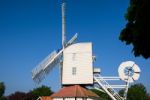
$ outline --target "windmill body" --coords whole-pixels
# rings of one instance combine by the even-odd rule
[[[63,55],[64,55],[62,74],[62,83],[63,85],[67,85],[82,84],[82,85],[89,84],[93,84],[93,69],[92,52],[92,43],[88,42],[90,43],[76,43],[71,45],[64,50]]]

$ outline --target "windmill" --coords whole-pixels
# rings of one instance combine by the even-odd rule
[[[62,85],[80,84],[93,84],[93,73],[92,56],[92,43],[78,43],[74,44],[74,43],[77,38],[77,32],[67,43],[66,41],[66,37],[65,32],[66,34],[65,19],[65,2],[63,2],[62,5],[62,50],[61,48],[58,52],[54,51],[49,55],[39,64],[32,70],[32,78],[36,83],[40,83],[45,77],[54,67],[60,64],[60,65],[61,65],[61,75]],[[82,70],[85,70],[85,74],[82,73],[81,69]],[[62,62],[63,60],[63,64],[61,64],[60,63]],[[89,65],[86,68],[85,66]],[[78,71],[78,74],[75,73]],[[69,73],[69,74],[66,73],[70,72]],[[81,76],[80,76],[81,74],[83,75]],[[80,63],[80,67],[79,65]],[[82,65],[83,67],[81,67]]]
[[[95,68],[93,67],[93,63],[95,58],[92,53],[92,43],[90,42],[74,43],[77,38],[77,32],[67,43],[66,40],[65,12],[65,3],[63,0],[62,5],[62,48],[58,51],[54,51],[50,54],[39,64],[32,70],[32,78],[36,83],[40,83],[52,70],[56,66],[60,65],[61,78],[61,82],[62,86],[79,85],[89,86],[97,84],[100,86],[98,87],[93,87],[100,90],[106,93],[114,100],[126,100],[129,84],[137,80],[138,80],[141,71],[137,64],[134,63],[136,62],[130,61],[122,62],[118,69],[119,77],[107,77],[101,76],[101,71],[99,68]],[[123,81],[126,83],[123,85],[112,85],[107,81]],[[125,90],[124,97],[121,97],[115,89],[118,88],[116,89],[124,88]],[[101,86],[102,90],[100,88]]]

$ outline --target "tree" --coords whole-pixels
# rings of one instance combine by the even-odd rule
[[[24,96],[23,100],[35,100],[35,99],[31,91],[27,93],[26,92],[25,98]]]
[[[7,97],[8,100],[23,100],[23,99],[26,95],[26,93],[17,91],[18,92],[16,92],[12,94]]]
[[[10,94],[12,95],[7,96],[7,100],[35,100],[34,97],[31,92],[26,93],[18,91],[17,92]]]
[[[91,89],[91,91],[97,94],[97,95],[105,100],[112,100],[107,93],[102,92],[96,89]]]
[[[4,96],[2,96],[1,98],[0,96],[0,100],[6,100],[8,99]]]
[[[127,96],[127,100],[150,100],[150,97],[144,85],[142,84],[135,84],[133,85],[129,88]],[[120,90],[119,93],[122,97],[124,92],[123,90]]]
[[[135,84],[130,87],[128,91],[127,98],[127,100],[150,100],[150,96],[146,89],[144,85],[139,83],[140,84]],[[91,89],[91,91],[92,91],[98,95],[105,100],[112,100],[107,94],[95,89]],[[123,89],[119,91],[120,96],[122,96],[123,98],[124,90],[125,89]]]
[[[3,82],[0,82],[0,99],[4,94],[5,90],[5,86]]]
[[[128,21],[125,28],[121,31],[119,38],[122,41],[126,43],[126,45],[132,44],[133,46],[132,52],[133,52],[135,56],[142,56],[147,59],[148,58],[150,57],[150,27],[149,23],[150,25],[150,14],[149,10],[150,0],[130,0],[130,4],[128,8],[127,12],[125,16],[126,20]]]
[[[150,100],[148,98],[149,96],[145,87],[143,84],[134,84],[136,85],[132,85],[129,89],[127,98],[129,99],[127,100]]]
[[[35,99],[36,99],[40,96],[50,96],[53,92],[52,93],[51,88],[43,85],[43,86],[33,89],[31,92]]]
[[[49,87],[45,86],[41,86],[41,87],[36,88],[31,91],[30,91],[27,93],[18,91],[9,95],[8,97],[7,95],[7,100],[35,100],[40,96],[49,96],[53,93]]]

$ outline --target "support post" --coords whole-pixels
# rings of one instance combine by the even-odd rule
[[[66,38],[66,23],[65,19],[66,21],[65,14],[65,4],[64,0],[62,0],[62,7],[61,5],[62,13],[62,42],[63,50],[65,48]]]

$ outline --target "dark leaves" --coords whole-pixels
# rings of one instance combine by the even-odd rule
[[[128,23],[127,23],[125,28],[121,31],[119,38],[121,41],[126,43],[127,45],[132,44],[133,46],[132,52],[133,52],[135,56],[142,56],[147,59],[148,58],[150,57],[150,13],[148,9],[150,9],[149,7],[150,3],[150,0],[130,0],[130,5],[127,11],[126,18],[128,21]]]

